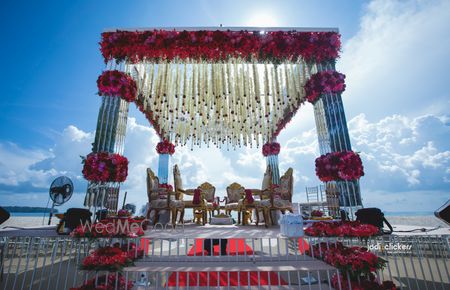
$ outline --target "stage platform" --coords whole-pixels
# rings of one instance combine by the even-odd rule
[[[152,226],[146,230],[144,237],[153,238],[276,238],[281,237],[279,226],[272,226],[267,228],[263,225],[249,225],[243,226],[239,225],[212,225],[206,224],[205,226],[192,223],[187,223],[173,228],[171,224]],[[40,227],[20,228],[9,227],[0,229],[0,237],[63,237],[68,235],[59,235],[56,233],[55,226],[44,226]],[[408,225],[393,225],[394,231],[392,235],[399,236],[450,236],[450,226],[434,227],[428,227]]]

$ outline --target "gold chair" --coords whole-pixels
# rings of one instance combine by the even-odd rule
[[[280,183],[278,187],[274,188],[271,197],[271,202],[270,213],[274,210],[280,210],[284,215],[287,210],[293,214],[292,204],[293,184],[293,169],[290,167],[280,179]],[[271,213],[270,216],[272,218]],[[272,223],[273,225],[273,220]]]
[[[158,223],[159,212],[163,210],[167,210],[171,212],[172,216],[172,224],[175,225],[176,223],[176,218],[177,210],[182,208],[184,205],[178,201],[174,200],[171,200],[171,196],[174,192],[170,192],[167,188],[161,188],[159,184],[159,180],[157,176],[153,172],[150,168],[147,168],[147,192],[149,203],[149,209],[147,213],[147,219],[149,219],[152,211],[155,211],[154,220],[154,224]]]
[[[274,210],[280,210],[284,214],[286,210],[287,210],[293,213],[292,204],[293,182],[293,169],[290,167],[280,179],[280,183],[277,187],[273,187],[264,193],[265,198],[258,202],[258,209],[263,210],[266,226],[273,223],[271,212]]]
[[[225,210],[226,214],[230,215],[232,211],[237,211],[238,213],[238,224],[242,223],[241,222],[241,212],[243,205],[243,201],[245,194],[245,188],[243,187],[239,184],[235,182],[230,185],[226,188],[227,192],[227,196],[224,198],[225,202]]]
[[[216,211],[219,204],[219,197],[215,197],[215,193],[216,189],[214,186],[207,182],[202,183],[199,187],[197,188],[201,190],[204,201],[206,211],[209,215],[209,221],[211,221],[212,214],[215,209]]]
[[[254,200],[253,204],[249,204],[244,198],[244,208],[249,208],[255,209],[256,213],[256,225],[259,225],[259,219],[261,212],[264,217],[265,226],[268,227],[269,223],[269,213],[271,205],[270,200],[270,196],[272,185],[272,172],[270,166],[267,166],[263,179],[262,183],[261,190],[257,189],[250,189],[255,196],[259,196],[259,200]]]
[[[180,218],[179,222],[183,222],[185,209],[189,208],[193,209],[193,212],[198,211],[206,212],[204,199],[201,195],[199,204],[194,204],[192,200],[184,200],[184,196],[185,194],[190,196],[194,196],[195,189],[183,189],[182,181],[180,171],[178,165],[174,165],[173,169],[174,179],[174,185],[175,199],[183,204],[183,207],[177,210],[176,212],[181,212]],[[203,225],[206,221],[206,218],[203,219]]]

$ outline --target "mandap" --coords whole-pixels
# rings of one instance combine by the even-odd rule
[[[124,30],[113,30],[102,33],[100,48],[106,67],[97,82],[101,103],[92,151],[83,160],[83,175],[89,181],[85,206],[105,207],[113,212],[117,210],[120,183],[127,178],[128,161],[123,155],[129,104],[134,103],[145,116],[161,140],[156,150],[160,154],[158,174],[161,183],[167,183],[169,168],[169,158],[178,146],[189,146],[193,148],[202,144],[213,144],[220,148],[233,149],[245,146],[262,147],[262,153],[271,169],[273,183],[279,183],[278,157],[280,146],[276,139],[302,105],[310,103],[314,108],[315,119],[321,156],[316,159],[316,174],[327,188],[338,188],[341,207],[361,206],[359,179],[364,173],[361,160],[351,147],[341,95],[345,88],[345,76],[335,70],[335,63],[340,51],[340,35],[336,29],[272,28],[222,28],[179,28]]]

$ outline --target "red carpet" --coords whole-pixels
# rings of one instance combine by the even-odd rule
[[[186,272],[179,272],[177,277],[177,273],[172,273],[169,278],[168,285],[170,287],[177,286],[177,279],[178,281],[178,286],[182,287],[191,286],[229,286],[246,286],[269,285],[269,279],[270,281],[270,285],[288,285],[284,279],[278,280],[278,274],[275,272],[259,272],[259,278],[258,276],[258,272],[219,272],[219,276],[217,272],[189,272],[189,278]],[[227,255],[253,255],[253,250],[247,245],[246,245],[243,239],[229,239],[227,246]],[[196,239],[194,246],[188,251],[188,256],[202,255],[203,247],[203,239]],[[214,245],[214,255],[218,255],[220,251],[219,245]]]
[[[304,254],[306,250],[310,249],[309,248],[309,245],[306,240],[305,240],[301,238],[299,238],[298,243],[298,249],[300,254]]]

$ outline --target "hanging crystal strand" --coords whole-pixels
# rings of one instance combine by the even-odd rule
[[[308,63],[307,65],[306,61],[302,60],[302,65],[300,73],[301,75],[302,87],[303,89],[309,79],[311,75],[310,71],[308,69]],[[306,94],[305,90],[304,89],[302,91],[304,95]]]
[[[222,121],[224,124],[224,115],[226,115],[226,109],[225,111],[227,101],[226,78],[226,68],[224,63],[220,63],[219,66],[220,70],[219,76],[220,74],[220,86],[219,90],[221,102],[221,111]]]
[[[288,101],[289,109],[292,111],[294,107],[297,107],[297,105],[295,101],[295,92],[294,94],[295,85],[293,84],[291,76],[292,76],[291,71],[291,64],[289,63],[285,63],[284,66],[284,76],[286,80],[286,90],[289,95]]]
[[[270,66],[270,72],[269,70],[270,78],[270,87],[272,99],[273,106],[275,114],[272,122],[272,126],[271,131],[274,131],[279,119],[282,115],[281,111],[280,113],[280,108],[281,106],[277,98],[275,82],[274,71],[275,70],[273,66]],[[266,141],[268,138],[268,136],[266,136]]]
[[[175,60],[171,67],[170,72],[171,77],[173,81],[172,85],[171,86],[172,89],[171,96],[174,100],[173,106],[172,109],[176,120],[178,117],[178,113],[180,105],[182,101],[182,94],[180,93],[181,89],[181,81],[177,75],[178,75],[178,71],[181,70],[182,65],[183,64],[178,61],[180,60]]]
[[[236,148],[238,144],[237,132],[240,130],[238,120],[238,113],[239,115],[238,107],[240,90],[238,89],[240,88],[239,81],[239,70],[238,66],[237,59],[233,59],[233,66],[234,70],[233,71],[234,75],[233,82],[234,86],[233,107],[233,134],[232,132],[233,140],[233,148]]]
[[[161,75],[160,90],[160,94],[161,100],[160,98],[161,106],[161,114],[164,119],[165,117],[165,80],[166,72],[165,67],[165,63],[161,63]]]
[[[143,64],[139,70],[137,69],[139,68],[134,67],[132,71],[133,72],[132,76],[135,80],[137,84],[137,97],[136,101],[142,103],[143,108],[145,109],[147,108],[148,100],[148,85],[147,87],[148,78],[147,67]]]
[[[230,144],[232,146],[233,119],[233,115],[232,113],[233,109],[232,104],[233,106],[233,101],[232,90],[234,90],[232,76],[232,65],[229,59],[226,64],[227,78],[227,86],[226,90],[227,94],[227,112],[228,116],[226,122],[228,130],[227,131],[227,150],[228,152],[230,148]]]
[[[289,63],[288,68],[288,78],[290,86],[290,93],[291,99],[290,97],[291,103],[291,104],[296,107],[301,105],[300,104],[298,101],[297,97],[297,93],[296,84],[294,78],[294,65],[293,63]]]
[[[153,110],[154,112],[154,107],[153,102],[155,98],[154,97],[153,88],[154,90],[154,65],[155,64],[151,63],[149,65],[149,75],[147,84],[148,90],[148,101],[152,112]]]
[[[276,70],[277,70],[275,66],[271,66],[270,69],[270,77],[271,83],[270,81],[271,86],[272,98],[273,105],[277,112],[276,115],[277,119],[281,114],[280,110],[279,112],[281,106],[281,102],[278,89],[277,86],[276,74]],[[270,103],[270,99],[268,97],[266,100],[266,110],[267,108],[267,103],[271,104]]]
[[[246,125],[247,109],[246,111],[248,92],[247,81],[247,77],[248,75],[246,71],[246,64],[242,62],[242,70],[243,90],[243,96],[241,96],[241,129],[241,133],[243,145],[244,146],[246,147],[247,143],[246,132]]]
[[[252,112],[254,119],[253,123],[255,135],[255,139],[257,148],[259,147],[259,143],[258,136],[260,133],[258,121],[259,119],[258,100],[260,100],[261,93],[260,86],[259,78],[258,65],[257,66],[255,59],[253,62],[253,70],[254,92],[254,96],[252,100],[253,105]]]
[[[162,64],[158,64],[157,69],[157,77],[155,85],[155,99],[154,103],[156,108],[155,111],[157,119],[161,118],[162,114],[162,93],[161,89],[162,77]],[[158,123],[160,124],[159,120]]]
[[[213,107],[214,98],[213,87],[213,65],[211,64],[206,64],[208,70],[206,71],[207,75],[206,80],[206,91],[207,103],[206,112],[207,112],[209,116],[209,120],[211,121],[211,129],[213,129],[214,124],[213,119],[214,115],[212,111]]]
[[[192,74],[195,74],[195,79],[192,83],[192,97],[190,98],[197,98],[202,114],[203,115],[206,115],[205,106],[206,103],[205,94],[203,71],[203,62],[201,61],[196,61],[194,65],[195,67],[195,71],[193,68]],[[205,116],[201,117],[205,118]],[[208,125],[208,123],[205,124]]]
[[[284,108],[290,107],[292,95],[290,93],[290,88],[289,84],[288,71],[287,64],[285,63],[284,62],[282,67],[283,69],[283,77],[282,75],[283,80],[281,83],[282,94],[286,96],[285,97],[286,102]],[[283,84],[284,86],[284,91],[283,88]],[[285,91],[285,93],[282,92]]]
[[[223,62],[221,65],[223,78],[222,87],[222,93],[224,100],[224,102],[223,102],[226,114],[228,115],[228,106],[227,106],[229,94],[228,91],[229,93],[228,85],[229,87],[229,81],[228,77],[229,77],[227,70],[227,63]]]
[[[208,69],[205,69],[205,92],[207,107],[207,111],[209,111],[212,107],[212,81],[210,75],[210,71],[212,71],[212,65],[210,66],[209,64],[205,64],[205,67]]]
[[[174,90],[173,73],[173,61],[172,61],[167,64],[167,69],[166,73],[167,77],[166,82],[166,98],[168,103],[169,125],[169,129],[167,133],[169,134],[173,133],[174,126],[175,124],[174,111],[178,98],[176,100],[174,97]],[[170,137],[169,140],[171,140]]]
[[[305,61],[302,61],[301,71],[300,69],[299,72],[299,77],[301,81],[301,91],[303,95],[303,99],[304,98],[306,93],[304,88],[308,79],[310,78],[310,74],[308,68],[308,66]]]
[[[189,112],[188,116],[190,116],[190,118],[187,122],[189,123],[189,131],[192,134],[193,131],[195,127],[196,114],[195,107],[195,96],[190,96],[192,97],[188,99],[188,112]],[[192,142],[195,142],[194,137],[192,136]]]
[[[238,59],[238,84],[237,105],[237,113],[236,115],[238,123],[238,127],[236,133],[237,140],[238,142],[238,146],[241,147],[241,137],[243,129],[243,110],[242,112],[243,106],[244,84],[243,76],[244,72],[243,71],[243,66],[241,62],[240,64],[240,59]]]
[[[182,101],[181,99],[182,104],[189,96],[189,87],[188,74],[187,69],[188,71],[188,67],[186,62],[184,62],[183,67],[184,71],[183,72],[183,89],[182,94],[180,94]],[[191,96],[189,99],[195,98],[195,96]],[[195,99],[193,103],[195,104]]]
[[[297,72],[299,69],[299,64],[298,62],[294,64],[292,64],[291,75],[293,82],[294,86],[295,98],[298,100],[300,100],[301,96],[301,92],[300,94],[301,89],[299,88],[301,88],[300,84],[301,80],[302,79],[298,78],[298,74]]]
[[[278,115],[277,108],[276,97],[272,88],[272,92],[271,89],[272,85],[271,84],[272,78],[270,78],[271,74],[271,68],[266,62],[263,67],[264,69],[264,100],[261,96],[259,105],[260,111],[260,116],[264,116],[262,111],[263,107],[263,102],[265,103],[269,102],[270,104],[270,100],[272,97],[272,105],[273,109],[272,112],[273,114],[272,119],[276,119]]]
[[[300,104],[298,101],[297,85],[295,80],[295,76],[294,69],[295,67],[293,63],[290,63],[289,66],[289,71],[288,75],[291,89],[291,103],[292,103],[296,106],[300,106]]]
[[[150,73],[149,71],[150,77],[147,79],[149,79],[148,88],[148,95],[150,100],[154,99],[154,94],[153,92],[155,84],[155,65],[152,63],[150,63],[149,65]]]
[[[189,78],[189,66],[187,63],[184,68],[185,68],[185,71],[183,73],[183,81],[187,82],[185,83],[183,83],[183,98],[182,96],[183,101],[188,100],[194,100],[195,102],[195,93],[192,92],[193,87],[191,83],[193,80],[194,76],[191,76],[191,78]],[[192,69],[191,74],[193,73],[194,65],[193,63],[192,65]],[[187,121],[186,121],[182,123],[187,123]]]
[[[160,65],[161,71],[160,94],[160,104],[161,118],[165,119],[166,118],[165,101],[164,81],[165,77],[165,63],[161,63]],[[164,131],[165,128],[162,126],[166,123],[164,122],[163,122],[161,127]]]
[[[195,84],[197,77],[197,66],[193,60],[193,62],[191,68],[191,72],[189,76],[188,77],[187,70],[185,76],[187,84],[186,87],[186,92],[184,96],[183,94],[183,100],[186,99],[195,99],[199,100],[200,103],[200,98],[195,92],[196,87]],[[198,109],[198,110],[201,115],[202,111],[202,107],[201,105]],[[185,68],[188,69],[188,67]]]
[[[223,130],[223,110],[222,103],[223,105],[222,88],[222,68],[219,62],[216,66],[216,79],[217,77],[216,83],[217,87],[216,88],[217,95],[216,96],[217,101],[216,102],[216,108],[218,124],[218,128],[220,128],[220,145],[222,148],[222,145],[225,141],[225,130]]]
[[[167,64],[166,71],[165,88],[164,93],[165,91],[165,102],[164,100],[166,111],[167,116],[166,118],[167,122],[164,123],[168,124],[166,126],[166,135],[168,135],[172,130],[172,103],[173,103],[172,99],[171,90],[172,86],[171,85],[172,73],[171,75],[172,62],[168,62]]]
[[[226,85],[225,87],[226,80],[226,76],[225,67],[223,63],[219,63],[218,67],[219,69],[219,101],[220,105],[219,110],[220,117],[221,139],[221,143],[224,144],[226,140],[226,136],[227,132],[226,130],[227,126],[226,125],[226,105],[227,101],[226,96]]]
[[[216,123],[215,126],[216,130],[219,131],[218,128],[220,127],[218,127],[220,123],[220,91],[219,93],[220,87],[220,79],[219,75],[220,73],[218,69],[218,65],[214,63],[213,67],[214,67],[213,73],[214,72],[213,78],[214,90],[214,107],[213,112],[214,110],[215,117],[214,119]],[[220,144],[221,138],[221,137],[218,132],[218,141]]]
[[[248,133],[247,131],[249,142],[250,148],[252,148],[253,142],[252,137],[253,135],[254,125],[253,121],[254,117],[254,112],[252,112],[254,107],[255,94],[254,93],[254,75],[253,68],[252,64],[247,64],[249,78],[248,85],[249,95],[247,100],[248,104],[247,109],[247,122],[246,124],[248,129]]]
[[[164,122],[166,125],[165,131],[167,136],[172,130],[170,129],[173,125],[171,118],[171,107],[173,103],[173,97],[171,94],[170,90],[171,86],[170,81],[170,69],[171,63],[167,62],[165,66],[164,87],[163,85],[164,95],[164,103],[166,118],[165,117],[166,122]]]

